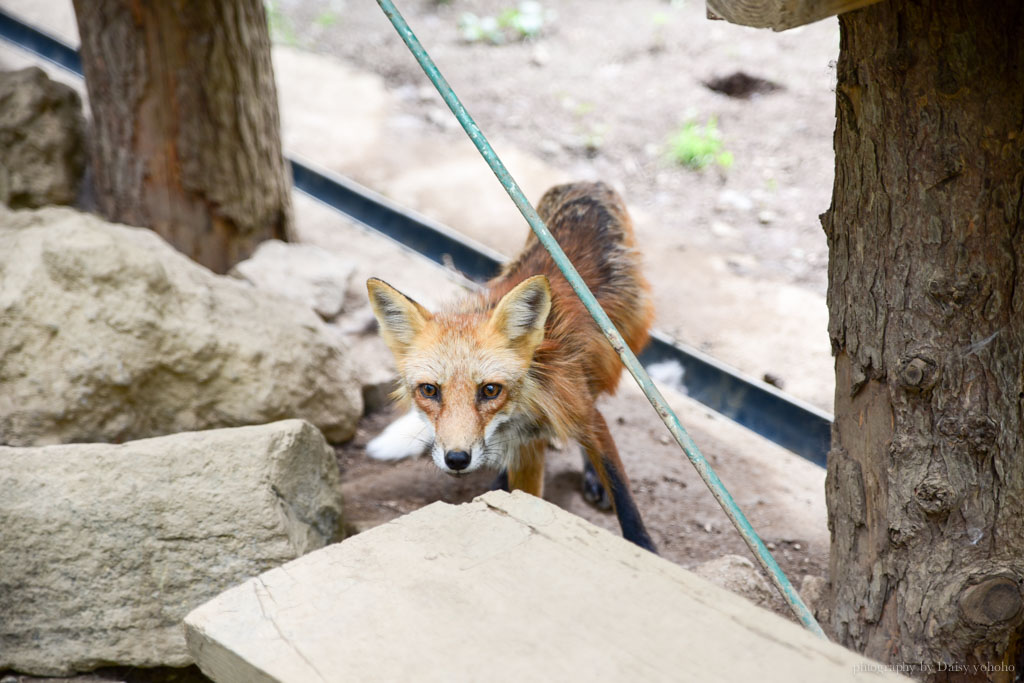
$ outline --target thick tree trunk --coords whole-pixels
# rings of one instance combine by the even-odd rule
[[[842,16],[837,92],[836,174],[832,208],[822,217],[830,248],[829,281],[830,332],[836,363],[836,418],[827,476],[833,598],[832,626],[840,642],[882,662],[922,666],[932,680],[1011,680],[1020,672],[1024,613],[1024,221],[1024,9],[1017,0],[893,0]]]
[[[290,223],[290,175],[282,157],[279,120],[267,25],[261,0],[240,0],[139,2],[135,0],[74,0],[82,43],[81,52],[94,123],[93,150],[96,189],[101,212],[109,219],[152,228],[180,250],[220,273],[251,253],[257,243],[270,238],[284,239]]]

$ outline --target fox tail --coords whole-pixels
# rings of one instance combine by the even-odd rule
[[[424,454],[433,441],[434,437],[433,428],[428,421],[423,418],[419,412],[413,409],[405,415],[391,423],[384,431],[367,444],[366,451],[371,458],[383,461],[395,461]]]

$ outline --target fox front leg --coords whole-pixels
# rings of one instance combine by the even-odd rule
[[[544,479],[544,460],[546,444],[543,440],[534,440],[520,446],[518,455],[515,461],[509,464],[507,471],[507,478],[508,490],[520,490],[538,497],[543,497]]]
[[[609,511],[613,508],[611,498],[598,473],[590,461],[585,450],[581,450],[583,462],[581,491],[584,498],[590,504],[603,511]],[[504,468],[500,472],[490,485],[489,490],[500,490],[510,492],[508,468]]]
[[[583,497],[588,503],[601,510],[608,511],[612,509],[612,500],[599,475],[584,449],[582,453],[583,463],[581,488]]]
[[[507,468],[503,468],[495,479],[491,484],[488,490],[500,490],[508,492],[510,491],[508,470]]]
[[[634,499],[614,441],[602,415],[595,409],[591,416],[588,432],[580,441],[605,490],[610,496],[624,538],[649,551],[657,553],[657,549],[646,529]]]

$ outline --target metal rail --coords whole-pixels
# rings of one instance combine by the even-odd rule
[[[796,399],[761,381],[744,375],[696,349],[674,340],[662,333],[655,332],[649,345],[639,357],[645,366],[664,361],[676,361],[684,368],[685,388],[688,395],[706,406],[817,465],[824,466],[830,442],[831,416],[826,412]],[[384,235],[442,265],[451,266],[471,280],[480,283],[495,275],[505,259],[502,255],[457,233],[438,223],[416,214],[339,175],[317,168],[312,163],[291,159],[295,188],[307,194],[365,226]],[[82,75],[80,59],[75,49],[22,21],[0,8],[0,37],[78,76]]]
[[[17,45],[78,76],[82,76],[82,70],[80,58],[78,52],[73,48],[47,33],[25,23],[13,15],[0,8],[0,36],[8,41]]]

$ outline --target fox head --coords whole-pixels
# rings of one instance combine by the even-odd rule
[[[534,354],[544,337],[544,328],[551,306],[550,286],[546,276],[535,276],[520,283],[491,307],[481,306],[467,311],[430,313],[422,306],[379,279],[371,278],[367,284],[371,306],[379,323],[381,335],[394,354],[402,383],[400,391],[433,427],[434,442],[430,452],[436,465],[448,474],[465,474],[483,466],[504,467],[522,439],[540,436],[524,433],[536,429],[527,412],[528,399],[535,390],[529,371]]]

